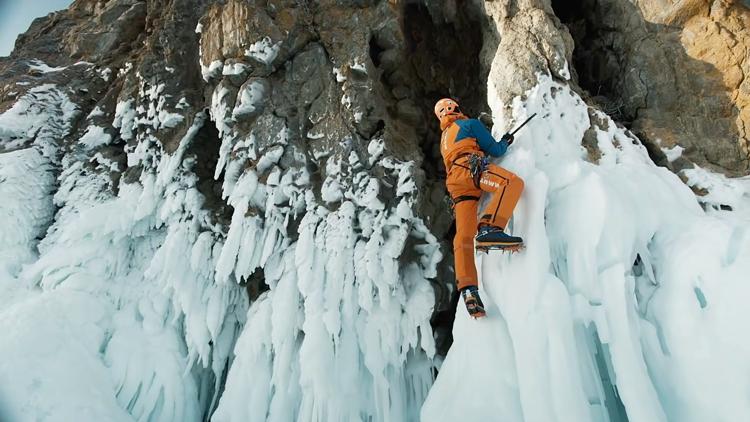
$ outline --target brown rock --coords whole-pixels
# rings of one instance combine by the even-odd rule
[[[623,0],[585,0],[578,3],[557,1],[559,17],[568,27],[575,40],[573,57],[575,81],[593,96],[604,96],[607,103],[622,104],[613,116],[627,124],[653,151],[678,144],[685,148],[684,157],[701,166],[733,176],[744,175],[750,171],[750,157],[747,153],[748,133],[747,109],[748,103],[746,76],[750,70],[748,51],[750,44],[750,10],[732,1],[707,2],[698,0],[669,1],[665,0],[641,0],[634,2]],[[662,163],[675,170],[669,163]]]

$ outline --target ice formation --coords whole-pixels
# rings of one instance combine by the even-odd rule
[[[263,115],[257,127],[271,126],[278,135],[273,139],[261,139],[253,131],[246,137],[240,136],[233,117],[239,108],[253,113],[264,95],[264,90],[248,96],[241,88],[238,105],[231,113],[229,91],[220,84],[216,89],[211,113],[222,136],[217,174],[224,172],[224,194],[235,210],[216,270],[217,279],[245,278],[262,268],[270,290],[255,301],[249,311],[246,327],[238,341],[225,392],[213,421],[275,420],[346,421],[372,418],[379,420],[398,420],[406,415],[415,420],[432,379],[430,359],[435,353],[429,320],[434,300],[427,278],[433,277],[440,257],[436,240],[412,210],[417,190],[410,178],[412,164],[400,162],[390,157],[379,157],[378,165],[396,182],[397,207],[386,209],[378,201],[377,181],[356,153],[330,160],[321,194],[324,203],[340,202],[333,210],[318,202],[310,188],[310,176],[304,164],[282,170],[277,164],[286,149],[297,155],[297,146],[288,139],[283,120]],[[410,247],[423,259],[403,267],[398,258]],[[298,240],[290,245],[287,227],[296,219]],[[416,245],[407,247],[409,237],[416,238]],[[250,164],[255,171],[242,172]]]
[[[0,328],[0,420],[111,421],[404,421],[502,420],[507,421],[732,421],[750,419],[750,401],[747,397],[750,343],[744,334],[750,271],[750,181],[728,178],[697,168],[684,171],[687,184],[665,169],[655,166],[634,136],[588,105],[565,85],[541,75],[537,86],[512,104],[510,116],[490,83],[489,95],[496,122],[520,121],[534,112],[539,114],[499,163],[525,178],[526,187],[511,229],[525,238],[528,247],[518,255],[477,255],[488,318],[474,322],[459,306],[452,348],[443,363],[436,359],[430,319],[435,300],[430,282],[442,257],[437,240],[415,210],[419,196],[416,163],[393,158],[382,137],[374,137],[363,151],[307,151],[298,144],[330,136],[318,125],[294,139],[284,119],[263,111],[271,91],[262,77],[252,77],[238,88],[217,79],[246,74],[246,64],[215,61],[201,68],[211,102],[209,109],[191,112],[187,98],[166,96],[165,85],[134,76],[130,62],[117,74],[137,80],[138,95],[119,97],[110,122],[98,107],[85,118],[65,92],[51,83],[32,88],[0,116]],[[197,156],[191,148],[210,124],[221,137],[214,179],[221,182],[219,197],[232,208],[227,225],[203,204],[208,200],[198,188]],[[136,170],[128,183],[109,177],[123,166],[100,152],[117,139],[127,142],[127,166]],[[280,54],[280,45],[265,37],[246,50],[253,62],[268,65]],[[323,179],[315,183],[304,156],[329,153]],[[182,138],[169,152],[156,137],[159,130],[185,129]],[[332,71],[332,80],[348,83],[346,68],[362,76],[367,66],[356,60]],[[75,119],[83,119],[83,131],[70,148],[59,148]],[[269,289],[248,301],[246,282],[261,276]],[[66,70],[31,61],[32,71],[54,73]],[[580,142],[587,131],[596,139],[596,152]],[[687,185],[707,190],[699,201]],[[91,70],[109,81],[112,69]],[[353,101],[346,93],[340,101],[349,110]],[[330,142],[345,145],[353,141],[345,137]],[[120,133],[114,138],[103,123]],[[362,111],[351,114],[360,123]]]
[[[737,208],[732,212],[701,208],[695,195],[677,176],[653,164],[636,138],[604,115],[590,108],[570,89],[543,75],[536,87],[511,105],[517,122],[536,112],[542,117],[525,130],[501,164],[526,179],[526,188],[512,222],[513,231],[525,237],[527,250],[511,257],[495,253],[478,256],[483,296],[489,317],[475,322],[459,308],[454,329],[455,340],[420,415],[424,421],[487,420],[522,421],[732,421],[750,417],[750,401],[742,392],[749,388],[747,377],[727,375],[747,373],[750,344],[742,333],[742,324],[750,315],[744,300],[750,292],[750,241],[746,201],[750,192],[746,180],[725,178],[702,171],[687,172],[692,182],[709,188],[708,204],[727,201]],[[586,130],[594,130],[601,156],[592,161],[581,141]],[[508,120],[499,101],[491,102],[497,118]],[[465,402],[448,398],[465,397]]]
[[[35,88],[1,116],[3,145],[16,148],[0,154],[2,241],[0,245],[0,320],[9,340],[0,345],[0,391],[0,419],[200,421],[214,413],[211,420],[308,420],[331,421],[416,419],[433,379],[431,363],[436,349],[429,323],[435,298],[427,278],[434,278],[441,256],[437,240],[414,211],[418,191],[413,179],[415,165],[382,153],[382,139],[373,141],[374,156],[343,155],[331,160],[340,164],[327,175],[335,181],[336,199],[321,203],[314,194],[304,160],[282,166],[279,161],[303,154],[289,138],[283,119],[263,114],[257,127],[275,127],[271,138],[237,129],[237,115],[259,114],[266,93],[261,82],[252,80],[240,93],[218,84],[210,111],[181,116],[165,95],[163,84],[154,85],[136,75],[140,88],[136,96],[120,98],[110,123],[127,142],[127,167],[141,169],[136,181],[115,186],[107,169],[124,170],[98,151],[114,140],[94,119],[103,119],[101,112],[91,112],[75,148],[58,149],[59,140],[70,135],[69,122],[80,113],[54,85]],[[191,147],[202,127],[214,123],[222,139],[215,177],[223,180],[221,196],[234,210],[227,228],[203,205],[205,198],[197,188],[196,159]],[[156,138],[157,132],[190,122],[175,151],[168,153]],[[269,289],[249,305],[243,282],[260,271]],[[391,181],[393,207],[383,206],[378,177]],[[401,258],[406,252],[415,258],[406,264]]]
[[[267,64],[271,63],[275,59],[278,54],[281,42],[274,43],[269,36],[262,39],[257,41],[249,46],[245,51],[246,56]]]
[[[89,143],[98,143],[93,130],[85,133],[84,150],[56,151],[56,141],[65,136],[75,108],[53,87],[30,92],[0,118],[16,123],[3,133],[3,143],[15,142],[28,147],[0,154],[1,170],[0,190],[5,196],[0,212],[3,216],[0,285],[3,306],[0,315],[6,337],[0,349],[4,364],[0,368],[1,420],[21,420],[46,417],[50,420],[153,420],[198,421],[217,399],[234,341],[247,308],[246,295],[233,283],[216,283],[213,270],[220,252],[222,234],[201,206],[202,198],[195,187],[190,158],[183,155],[207,116],[198,114],[174,155],[164,154],[151,132],[164,123],[156,90],[143,86],[140,108],[132,108],[127,103],[118,107],[117,125],[123,136],[138,139],[127,160],[144,167],[139,184],[122,185],[117,196],[109,194],[107,174],[88,171],[74,155],[88,153]],[[59,188],[52,198],[51,186],[57,176]],[[34,138],[25,135],[33,124],[37,126]],[[53,174],[56,167],[63,168],[59,175]]]

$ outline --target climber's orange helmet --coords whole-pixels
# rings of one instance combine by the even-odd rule
[[[460,114],[459,106],[457,102],[452,99],[448,98],[443,98],[438,101],[435,105],[434,110],[435,115],[441,122],[447,116]]]

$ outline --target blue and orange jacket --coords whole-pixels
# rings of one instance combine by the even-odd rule
[[[489,155],[495,157],[503,156],[506,152],[508,147],[508,142],[504,140],[497,142],[485,126],[478,119],[468,119],[463,113],[455,116],[447,116],[441,123],[442,134],[440,151],[445,165],[446,171],[449,172],[454,161],[460,157],[471,154]]]

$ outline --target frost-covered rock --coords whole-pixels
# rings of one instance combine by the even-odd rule
[[[750,123],[750,81],[747,76],[750,71],[747,47],[750,43],[750,8],[735,1],[702,2],[698,1],[666,2],[659,0],[614,0],[592,1],[585,0],[574,4],[555,1],[551,2],[560,20],[568,26],[576,44],[572,59],[575,78],[602,108],[619,120],[630,122],[629,126],[646,145],[655,161],[676,171],[692,168],[693,164],[735,177],[745,175],[750,171],[749,127]],[[659,146],[671,148],[678,145],[686,149],[682,158],[673,162],[660,153]]]
[[[166,2],[78,0],[69,9],[35,21],[10,58],[0,58],[0,329],[0,420],[307,421],[438,421],[477,417],[514,421],[747,420],[746,379],[725,374],[747,372],[748,346],[741,335],[749,248],[747,235],[748,180],[727,178],[702,167],[689,167],[680,175],[700,198],[668,170],[655,166],[639,140],[596,107],[600,102],[582,96],[572,52],[574,41],[547,2],[433,2],[181,0]],[[534,112],[539,114],[500,163],[524,177],[527,187],[511,227],[528,241],[527,250],[510,258],[493,254],[478,258],[489,318],[470,321],[462,307],[453,308],[450,227],[432,105],[441,96],[455,96],[472,116],[491,106],[497,135]],[[666,142],[661,146],[676,164],[693,153]],[[712,7],[712,19],[727,7]]]
[[[385,106],[370,81],[359,79],[341,88],[331,75],[338,63],[353,63],[352,71],[367,75],[368,32],[384,13],[395,23],[396,12],[382,7],[350,8],[367,26],[350,24],[358,39],[353,49],[339,49],[334,33],[317,40],[308,22],[325,13],[305,7],[283,6],[289,14],[247,2],[192,2],[160,8],[140,2],[116,1],[101,5],[85,1],[51,17],[42,38],[58,35],[60,47],[91,63],[69,64],[64,56],[46,55],[35,37],[23,37],[16,53],[34,57],[29,75],[19,74],[11,61],[2,74],[23,92],[2,91],[0,192],[10,200],[0,208],[4,221],[0,246],[1,323],[11,331],[14,319],[22,322],[0,350],[0,360],[17,364],[0,366],[0,382],[18,387],[0,412],[0,419],[43,418],[97,420],[246,420],[247,415],[287,420],[415,419],[431,383],[435,347],[430,320],[435,301],[433,286],[441,256],[440,244],[419,212],[423,179],[416,137],[396,141],[391,134],[400,120],[385,115]],[[128,28],[159,21],[136,40]],[[336,180],[338,196],[327,195],[324,180]],[[337,111],[344,97],[352,108],[344,117]],[[342,394],[353,385],[362,386],[355,395]],[[58,323],[68,306],[77,310]],[[85,414],[86,399],[98,402]]]

